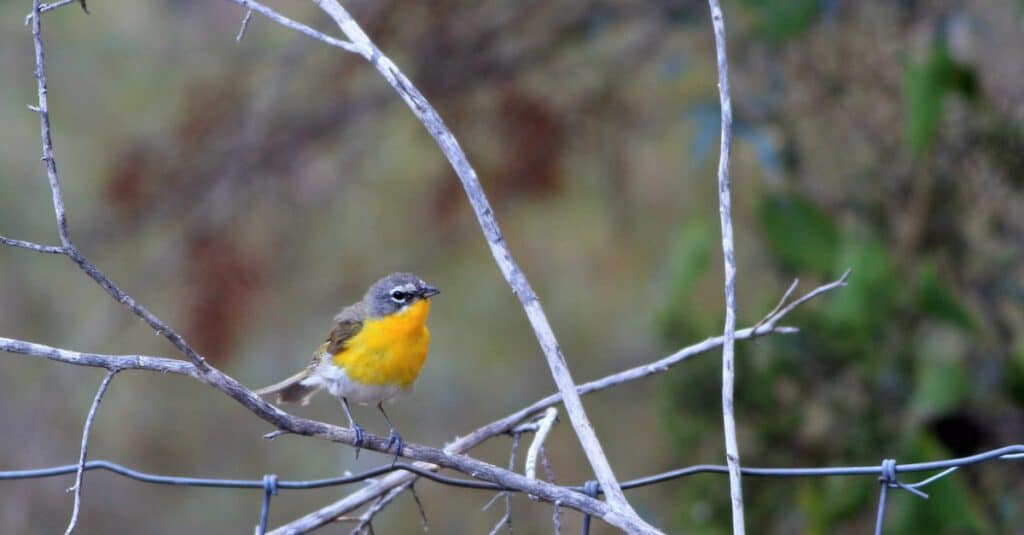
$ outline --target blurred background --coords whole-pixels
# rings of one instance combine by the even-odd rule
[[[736,402],[744,465],[818,466],[940,459],[1024,441],[1024,76],[1024,2],[1007,0],[942,1],[736,0],[725,2],[735,116],[732,175],[741,326],[753,324],[770,309],[795,276],[804,291],[854,268],[849,287],[818,299],[787,318],[802,333],[739,343]],[[255,16],[241,45],[234,41],[244,11],[229,1],[91,2],[88,17],[73,5],[44,16],[55,145],[74,240],[115,282],[185,335],[210,361],[252,388],[264,386],[300,369],[328,330],[332,315],[387,271],[412,270],[445,291],[434,301],[432,354],[415,394],[389,411],[408,440],[436,446],[552,392],[554,385],[524,314],[495,266],[458,182],[432,140],[393,91],[362,61]],[[346,1],[366,30],[436,105],[477,168],[513,251],[541,298],[578,382],[644,363],[721,331],[724,311],[715,175],[719,127],[713,43],[706,2],[700,0],[471,2]],[[385,457],[305,438],[261,439],[270,428],[225,396],[188,379],[134,372],[116,377],[94,426],[90,454],[146,471],[208,477],[322,478],[381,464]],[[719,355],[697,358],[657,377],[587,397],[585,403],[619,477],[625,479],[695,463],[722,463]],[[0,335],[86,351],[181,356],[62,258],[0,248]],[[53,215],[39,155],[32,46],[25,1],[0,4],[0,235],[55,244]],[[0,368],[0,470],[74,463],[85,413],[104,372],[4,354]],[[93,471],[86,479],[81,533],[249,533],[257,519],[261,492],[154,487]],[[890,497],[887,533],[1024,533],[1024,467],[1007,462],[967,469],[930,486],[928,502],[900,492]],[[866,478],[745,479],[748,526],[760,533],[863,533],[871,530],[878,482]],[[730,525],[727,478],[702,475],[629,493],[641,514],[669,531],[722,534]],[[73,501],[65,478],[0,483],[0,524],[6,534],[62,531]],[[434,533],[486,533],[502,515],[502,503],[482,513],[490,494],[423,483],[417,486]],[[579,484],[592,476],[564,417],[548,444],[557,482]],[[352,491],[285,491],[272,502],[271,525],[279,525]],[[421,521],[407,493],[377,518],[377,533],[415,533]],[[512,523],[519,533],[551,532],[551,508],[516,495]],[[277,1],[268,4],[333,35],[338,31],[311,4]],[[323,395],[296,414],[343,424],[336,402]],[[511,440],[505,436],[473,452],[487,461],[505,465]],[[374,410],[356,410],[374,432],[386,431]],[[581,517],[567,511],[563,525],[576,531]]]

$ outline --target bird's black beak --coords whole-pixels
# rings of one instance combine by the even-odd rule
[[[434,296],[440,293],[440,290],[437,288],[429,285],[425,285],[421,288],[420,293],[421,297],[425,298],[429,298]]]

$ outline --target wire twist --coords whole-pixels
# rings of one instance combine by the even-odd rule
[[[263,485],[264,493],[261,510],[259,524],[256,531],[258,535],[264,535],[267,527],[269,514],[269,509],[272,497],[278,495],[278,476],[275,474],[266,474],[263,478]]]

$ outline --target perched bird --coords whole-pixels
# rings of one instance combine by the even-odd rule
[[[322,388],[340,398],[342,407],[356,436],[356,456],[363,442],[364,430],[353,418],[348,404],[349,400],[362,404],[376,403],[389,426],[388,450],[394,443],[396,458],[401,454],[404,443],[383,408],[383,402],[396,400],[409,393],[420,373],[428,354],[430,335],[426,322],[430,308],[430,299],[441,291],[411,273],[393,273],[375,282],[360,301],[343,309],[336,315],[334,328],[313,355],[312,361],[304,370],[285,380],[257,391],[259,395],[277,394],[277,402],[307,404],[312,396]]]

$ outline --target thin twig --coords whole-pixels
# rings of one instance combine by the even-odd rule
[[[76,527],[80,511],[81,497],[90,431],[99,406],[106,391],[117,370],[109,370],[99,386],[87,416],[84,424],[78,465],[74,485],[67,490],[74,493],[74,504],[71,518],[65,531],[65,535],[71,535]]]
[[[538,423],[538,429],[528,450],[525,462],[525,472],[527,476],[532,479],[536,479],[536,465],[538,454],[543,445],[557,418],[558,410],[552,406],[546,409],[544,417]]]
[[[78,0],[60,0],[56,2],[48,4],[44,3],[40,5],[39,13],[43,13],[60,8],[73,3]],[[34,10],[24,17],[24,25],[29,26],[34,15]],[[82,5],[84,10],[85,6],[83,1]],[[85,13],[89,13],[86,9]]]
[[[461,181],[498,266],[510,286],[520,301],[538,340],[580,443],[605,493],[608,503],[632,522],[638,530],[651,533],[657,530],[643,522],[629,504],[621,490],[601,445],[587,416],[563,355],[542,307],[533,289],[509,250],[477,175],[455,137],[432,106],[390,59],[381,52],[350,14],[335,0],[312,0],[315,4],[332,17],[346,36],[399,94],[435,140]]]
[[[0,244],[23,249],[31,250],[36,252],[52,254],[65,254],[64,248],[59,246],[51,246],[39,244],[22,240],[18,240],[0,236]]]
[[[758,328],[776,314],[784,307],[788,300],[799,285],[799,278],[795,278],[791,284],[784,293],[778,302],[776,306],[757,323],[752,327],[756,330]]]
[[[429,523],[425,509],[421,500],[415,488],[415,481],[409,485],[410,493],[413,499],[419,513],[422,527],[424,532],[429,532]]]
[[[40,0],[34,0],[31,26],[35,52],[35,75],[37,82],[38,103],[37,107],[40,120],[40,125],[42,145],[42,157],[52,195],[52,200],[55,212],[60,240],[64,248],[68,248],[71,244],[68,234],[68,226],[54,154],[49,116],[48,101],[48,87],[45,69],[45,55],[42,38],[41,21],[42,4]]]
[[[736,433],[734,409],[734,343],[736,324],[736,270],[729,185],[729,167],[732,118],[726,50],[726,40],[723,15],[718,0],[709,0],[714,32],[721,107],[721,141],[718,171],[718,195],[720,211],[725,278],[724,283],[726,306],[722,368],[722,410],[727,464],[730,468],[730,488],[734,535],[743,535],[745,530],[739,448]]]
[[[331,37],[308,26],[291,19],[268,7],[258,2],[251,0],[230,0],[252,11],[256,11],[271,20],[286,27],[299,32],[324,43],[350,52],[362,54],[362,51],[357,46],[350,42],[341,40]]]
[[[482,510],[486,510],[498,499],[504,497],[505,511],[503,515],[489,533],[489,535],[497,535],[503,526],[507,527],[509,534],[514,535],[512,524],[511,494],[506,491],[497,494],[484,506]],[[521,436],[520,434],[514,434],[512,438],[512,444],[510,450],[510,456],[508,466],[510,471],[514,469],[517,452]]]
[[[360,516],[357,525],[351,530],[350,535],[359,535],[368,529],[377,513],[389,504],[400,494],[405,491],[408,486],[402,485],[390,490],[388,493],[381,497],[369,508]]]
[[[547,479],[551,484],[557,484],[553,470],[545,449],[541,446],[540,451],[541,464],[544,468]],[[554,535],[561,535],[561,521],[562,511],[559,503],[555,502],[553,505],[553,514],[552,519],[553,523]]]
[[[241,24],[238,34],[236,36],[236,42],[241,42],[250,23],[254,11],[250,8],[246,12]]]

